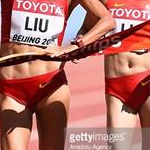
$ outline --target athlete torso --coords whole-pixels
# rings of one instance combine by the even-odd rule
[[[51,1],[45,0],[40,0],[36,1],[32,0],[25,1],[17,0],[4,0],[2,3],[2,43],[1,56],[4,56],[19,53],[25,52],[42,51],[49,45],[60,46],[62,41],[63,36],[63,32],[65,28],[67,16],[68,6],[71,2],[71,0],[61,0],[63,1],[55,0]],[[61,62],[52,62],[40,61],[36,60],[38,61],[29,62],[13,66],[1,68],[1,79],[7,79],[28,77],[45,73],[49,71],[55,70],[61,67]]]
[[[105,76],[108,78],[116,77],[120,76],[124,76],[134,74],[150,69],[150,61],[149,56],[150,58],[150,53],[146,50],[138,50],[134,52],[125,52],[112,55],[105,56]],[[148,0],[130,1],[132,0],[117,0],[113,1],[111,0],[107,0],[107,5],[113,17],[116,18],[117,26],[115,32],[118,32],[122,30],[126,29],[130,27],[138,24],[149,19],[150,15],[149,11],[150,9],[150,1]]]

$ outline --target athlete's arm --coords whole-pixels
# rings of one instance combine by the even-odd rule
[[[71,11],[79,4],[81,5],[86,9],[88,14],[92,14],[90,15],[95,17],[93,18],[89,18],[88,22],[89,22],[95,23],[91,26],[89,26],[89,28],[88,32],[81,37],[80,37],[82,41],[83,44],[86,45],[95,41],[110,31],[115,28],[115,22],[113,18],[111,16],[109,12],[103,4],[98,0],[72,0],[71,4],[70,5],[69,14],[71,14]],[[78,46],[76,45],[70,45],[64,49],[63,50],[53,54],[55,55],[53,56],[58,56],[64,53],[65,53],[69,52],[78,48]],[[96,21],[93,19],[96,18]]]
[[[92,25],[86,28],[88,30],[87,34],[83,35],[82,40],[85,45],[90,43],[93,42],[101,37],[110,31],[115,28],[115,21],[111,16],[111,15],[104,5],[98,0],[79,0],[81,5],[87,10],[87,14],[92,17],[87,17],[85,21],[87,21],[89,23],[93,23]]]

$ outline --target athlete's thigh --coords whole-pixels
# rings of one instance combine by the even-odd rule
[[[119,99],[115,97],[110,95],[106,95],[107,109],[107,127],[109,127],[107,130],[109,134],[118,135],[124,139],[125,140],[119,140],[114,142],[110,142],[109,145],[112,146],[112,150],[124,150],[131,149],[132,145],[132,139],[134,135],[134,131],[136,123],[136,115],[134,110],[128,107],[122,103]]]
[[[11,98],[6,96],[2,96],[1,94],[1,134],[2,150],[26,150],[30,135],[32,124],[32,114],[29,109],[25,108],[26,107],[22,105]]]
[[[68,85],[63,85],[58,89],[48,98],[39,103],[39,104],[36,111],[37,121],[39,136],[39,142],[40,150],[47,150],[49,147],[49,149],[58,150],[63,150],[64,146],[65,130],[67,123],[68,114],[69,106],[69,98],[70,96],[69,89]]]
[[[107,94],[106,96],[107,112],[107,123],[108,127],[134,127],[136,123],[137,116],[135,110],[122,103],[122,101],[114,96],[110,95]]]
[[[148,149],[150,149],[150,144],[149,140],[150,132],[150,96],[143,104],[140,109],[139,114],[141,126],[142,128],[141,127],[142,133],[142,148],[143,150]]]
[[[139,114],[141,125],[143,127],[150,127],[150,97],[148,97],[148,98],[142,105],[140,109]]]

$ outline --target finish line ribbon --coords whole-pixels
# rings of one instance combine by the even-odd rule
[[[143,49],[150,49],[150,20],[147,21],[135,26],[128,29],[111,35],[107,37],[105,37],[87,45],[83,47],[67,53],[62,55],[55,59],[58,61],[59,60],[68,61],[74,59],[79,59],[84,58],[93,54],[98,53],[98,55],[104,54],[106,55],[118,53],[123,52],[138,50]],[[116,48],[116,44],[119,44],[121,41],[121,45],[117,47]]]
[[[80,59],[95,54],[95,53],[108,55],[109,54],[119,53],[121,52],[132,51],[142,49],[150,49],[150,20],[147,21],[135,26],[121,32],[116,33],[107,37],[105,37],[96,41],[85,46],[72,51],[61,55],[56,57],[52,57],[49,55],[43,53],[35,52],[22,53],[14,54],[3,57],[0,58],[0,67],[4,67],[18,64],[30,61],[33,61],[38,59],[46,61],[69,61],[75,59]],[[117,43],[121,42],[121,46],[117,47],[116,46],[115,44],[119,44]]]

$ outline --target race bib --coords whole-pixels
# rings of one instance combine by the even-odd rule
[[[58,44],[58,37],[63,30],[64,26],[65,16],[64,11],[64,5],[63,7],[59,1],[59,3],[53,2],[49,0],[14,0],[12,11],[11,23],[10,40],[12,42],[22,43],[26,44],[42,46],[47,46],[51,44]]]
[[[137,1],[129,0],[120,0],[112,1],[114,0],[109,0],[108,3],[108,7],[112,16],[115,18],[117,26],[115,30],[109,33],[112,34],[117,33],[130,28],[136,25],[141,24],[141,23],[150,19],[150,0],[141,0]],[[135,36],[137,38],[141,38],[141,42],[143,40],[144,42],[144,36],[146,36],[148,35],[145,35],[144,30],[143,32]],[[120,47],[124,44],[121,41],[116,44],[111,47]],[[128,44],[127,40],[125,44],[123,45]]]

